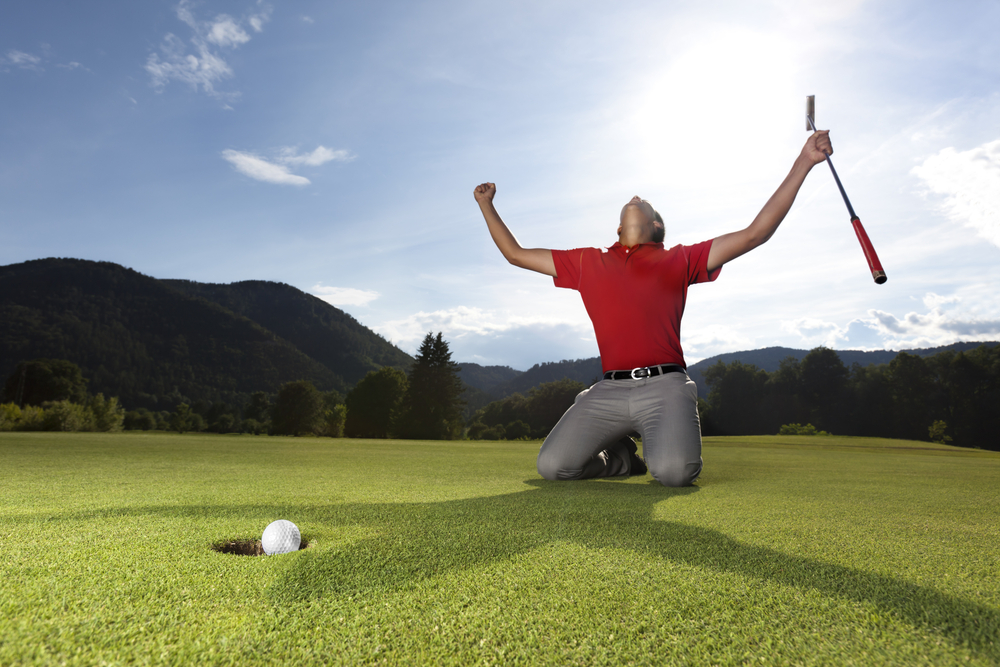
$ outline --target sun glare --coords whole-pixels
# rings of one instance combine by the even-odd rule
[[[626,129],[634,137],[635,156],[647,176],[684,186],[704,183],[706,175],[720,169],[745,169],[750,158],[756,163],[776,157],[787,161],[787,150],[782,144],[791,131],[804,129],[794,119],[801,115],[802,97],[796,88],[794,47],[774,37],[748,31],[728,30],[689,49],[661,68],[645,75],[636,85],[639,95],[628,103],[632,110]]]

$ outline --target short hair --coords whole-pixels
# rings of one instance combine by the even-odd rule
[[[657,243],[662,243],[665,238],[665,224],[662,217],[659,212],[653,209],[653,220],[660,223],[660,227],[654,227],[654,231],[652,239],[652,242]]]

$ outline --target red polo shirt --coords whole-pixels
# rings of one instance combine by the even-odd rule
[[[714,281],[722,269],[709,273],[706,268],[712,240],[690,246],[678,245],[665,250],[662,243],[645,243],[629,249],[619,243],[607,248],[587,248],[551,251],[557,273],[554,279],[555,286],[579,290],[594,327],[604,370],[622,370],[668,363],[686,366],[680,341],[680,325],[689,284]]]

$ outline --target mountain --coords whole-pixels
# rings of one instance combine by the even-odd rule
[[[159,280],[113,263],[71,259],[44,259],[0,267],[0,378],[8,376],[20,361],[44,357],[66,359],[80,366],[89,382],[89,391],[118,396],[127,408],[171,409],[180,401],[243,403],[252,391],[275,392],[282,383],[306,378],[322,390],[346,391],[369,371],[386,365],[406,368],[413,359],[338,309],[290,286],[260,281],[222,285],[206,285],[184,281]]]
[[[478,391],[476,394],[482,402],[483,397],[495,400],[517,393],[524,394],[539,384],[556,381],[567,378],[590,385],[600,378],[602,372],[599,357],[579,360],[567,360],[537,364],[526,371],[519,371],[506,366],[482,366],[472,363],[460,363],[460,378],[468,385]]]
[[[162,280],[161,282],[186,294],[213,302],[266,328],[339,375],[348,386],[354,386],[370,371],[386,366],[407,368],[413,360],[410,356],[356,321],[353,317],[318,298],[285,284],[262,281],[247,281],[228,284],[207,284],[184,280]]]
[[[533,388],[541,384],[568,378],[590,385],[600,378],[601,372],[600,360],[596,357],[582,360],[567,360],[537,364],[526,371],[519,371],[506,366],[483,366],[473,363],[461,363],[459,376],[467,386],[462,399],[466,401],[465,416],[467,420],[478,410],[492,402],[516,393],[526,394]]]
[[[568,361],[540,363],[523,372],[503,366],[485,367],[469,363],[461,364],[463,381],[494,400],[502,398],[516,392],[525,393],[538,384],[569,378],[589,385],[602,376],[602,369],[599,357]],[[779,346],[760,349],[720,354],[703,360],[688,367],[688,375],[697,383],[701,399],[707,397],[709,389],[703,378],[703,371],[718,362],[730,363],[737,361],[752,365],[769,372],[777,370],[781,361],[789,357],[801,361],[810,351]],[[843,363],[849,368],[856,363],[862,366],[885,364],[893,360],[900,352],[881,350],[871,351],[849,350],[835,350]],[[926,357],[949,351],[955,352],[972,350],[982,345],[997,346],[998,342],[967,342],[933,348],[905,350],[909,354]],[[479,401],[485,400],[481,395]]]
[[[585,359],[567,360],[537,364],[518,376],[496,386],[490,393],[496,394],[503,397],[516,393],[524,394],[539,384],[556,381],[566,378],[582,382],[588,386],[601,379],[603,373],[599,357]]]
[[[459,364],[459,375],[463,382],[470,387],[480,391],[488,393],[495,387],[524,373],[506,366],[484,366],[474,363],[466,362]]]
[[[781,361],[789,357],[801,361],[810,351],[781,347],[770,347],[761,349],[721,354],[703,360],[688,367],[688,376],[698,384],[699,397],[707,398],[709,388],[703,378],[704,371],[720,361],[727,364],[737,361],[755,366],[764,371],[771,372],[778,370]],[[843,363],[849,368],[856,363],[862,366],[886,364],[893,360],[900,352],[896,351],[879,350],[871,351],[849,350],[835,350]],[[939,347],[905,350],[908,354],[924,357],[929,357],[946,351],[957,352],[972,350],[983,345],[994,346],[999,342],[962,342]]]

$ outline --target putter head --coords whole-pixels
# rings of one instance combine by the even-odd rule
[[[815,95],[810,95],[806,97],[806,131],[815,131]]]

